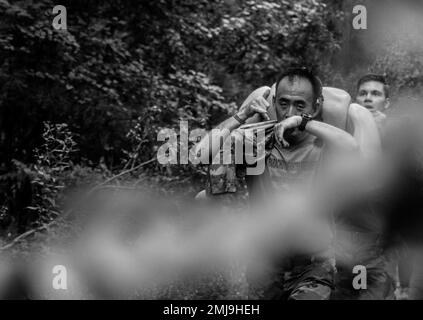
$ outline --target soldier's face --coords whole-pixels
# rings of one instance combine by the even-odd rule
[[[289,117],[306,113],[313,114],[313,88],[311,83],[308,79],[299,77],[290,78],[286,77],[279,84],[277,89],[275,105],[277,118],[279,122]]]
[[[297,115],[299,116],[304,113],[313,114],[315,110],[313,102],[314,98],[313,87],[311,83],[307,78],[297,77],[290,78],[286,77],[279,83],[275,97],[275,101],[274,101],[276,112],[278,122],[290,117]],[[289,143],[294,142],[304,136],[307,133],[295,129],[289,132],[285,135]]]
[[[356,100],[359,104],[365,107],[371,111],[382,111],[386,109],[389,105],[389,99],[386,97],[383,83],[375,81],[369,81],[360,85],[357,95]]]

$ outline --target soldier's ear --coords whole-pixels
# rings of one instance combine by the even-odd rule
[[[391,101],[390,98],[388,98],[385,100],[385,104],[384,108],[385,110],[389,108],[390,106]]]
[[[313,119],[319,118],[320,117],[322,113],[323,103],[323,96],[320,96],[316,101],[314,107]]]

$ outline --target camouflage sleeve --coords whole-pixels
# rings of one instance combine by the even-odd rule
[[[236,150],[235,146],[239,143],[243,144],[245,147],[246,139],[241,131],[235,130],[231,136],[231,156],[229,164],[219,164],[221,163],[209,165],[208,175],[207,192],[208,195],[215,195],[227,193],[236,193],[241,182],[245,178],[247,165],[245,159],[245,149],[243,152],[242,157],[242,161],[236,161]],[[265,150],[272,150],[274,143],[273,126],[266,129],[265,142]],[[254,157],[257,152],[257,142],[254,137],[252,142],[253,146]],[[221,151],[219,155],[221,161],[223,158],[223,151]],[[250,158],[254,158],[252,154]]]
[[[236,193],[235,172],[235,166],[233,146],[233,142],[231,141],[230,159],[229,163],[223,161],[224,157],[224,152],[222,149],[213,161],[213,163],[209,165],[208,170],[208,176],[207,193],[210,195],[215,195],[227,193]],[[215,160],[218,159],[218,161]]]
[[[235,159],[235,137],[232,137],[231,146],[231,156],[229,164],[213,164],[209,165],[208,176],[207,193],[210,195],[214,195],[228,193],[236,193],[237,191],[238,179],[244,177],[245,167],[242,165],[237,165]],[[220,159],[223,159],[223,150],[220,153]]]

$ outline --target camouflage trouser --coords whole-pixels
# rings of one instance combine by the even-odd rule
[[[335,279],[335,290],[331,298],[335,300],[391,300],[395,298],[395,271],[396,261],[383,252],[380,239],[380,235],[364,232],[356,232],[352,231],[338,230],[338,235],[335,241],[336,261],[336,267],[337,271]],[[355,289],[353,286],[353,280],[359,273],[353,273],[354,266],[364,266],[366,273],[366,289]]]
[[[337,266],[336,283],[335,281],[336,288],[332,296],[332,300],[391,300],[395,299],[395,280],[386,270],[386,265],[387,263],[383,257],[379,257],[362,265],[366,267],[367,289],[355,289],[353,286],[354,277],[358,274],[352,274],[353,266]]]
[[[286,266],[279,268],[265,279],[257,283],[250,283],[250,298],[256,299],[275,300],[329,300],[331,293],[334,288],[334,278],[335,268],[333,259],[317,259],[313,261],[309,258],[305,258],[300,261],[293,259],[295,266],[286,268]]]

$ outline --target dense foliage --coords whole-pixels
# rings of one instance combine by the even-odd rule
[[[303,63],[323,69],[337,46],[336,35],[327,22],[333,13],[321,3],[314,1],[176,1],[63,1],[68,17],[68,31],[59,31],[52,28],[54,1],[11,1],[1,0],[0,5],[0,68],[0,113],[2,162],[6,163],[13,158],[23,161],[33,161],[33,150],[40,145],[43,122],[66,123],[75,134],[80,152],[74,155],[80,161],[85,159],[97,164],[103,158],[108,167],[119,170],[124,164],[124,150],[132,149],[125,134],[138,123],[142,126],[142,142],[140,162],[154,157],[157,133],[161,128],[177,126],[180,119],[188,119],[192,127],[208,127],[225,116],[248,92],[251,88],[271,82],[283,67],[295,63]]]

